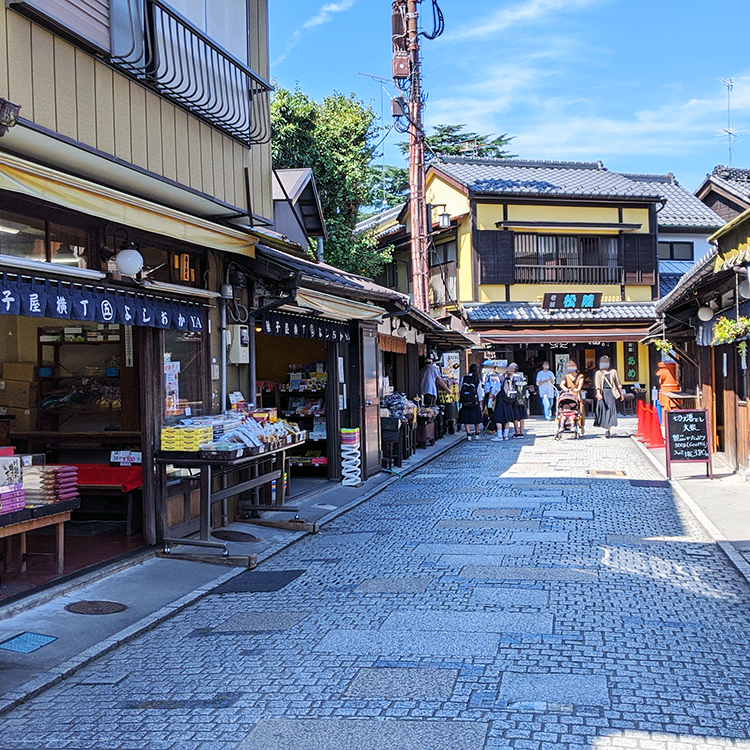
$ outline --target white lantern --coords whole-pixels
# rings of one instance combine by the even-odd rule
[[[712,308],[706,305],[701,307],[698,311],[698,316],[701,321],[706,322],[712,320],[714,316],[714,312]]]
[[[143,257],[136,247],[134,243],[127,242],[115,257],[115,263],[117,268],[120,273],[126,276],[134,276],[140,272],[143,267],[144,263]]]

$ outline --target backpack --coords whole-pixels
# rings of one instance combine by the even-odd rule
[[[472,408],[478,405],[479,402],[476,384],[471,380],[465,377],[462,383],[459,395],[459,399],[462,407],[467,408]]]
[[[515,399],[515,403],[519,406],[523,406],[526,404],[527,396],[527,384],[524,380],[518,383],[517,388]]]
[[[501,393],[501,395],[504,401],[509,403],[513,403],[516,401],[518,394],[518,390],[517,383],[510,377],[504,377]]]

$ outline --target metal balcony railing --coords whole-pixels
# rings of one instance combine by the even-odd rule
[[[127,15],[113,32],[112,64],[167,98],[174,101],[246,145],[268,142],[271,136],[269,93],[273,86],[229,55],[204,34],[158,0],[129,0]]]
[[[582,284],[600,285],[607,284],[623,284],[623,268],[619,266],[548,265],[516,265],[515,269],[515,277],[516,283],[530,283],[534,284],[549,283]]]
[[[456,262],[450,262],[434,266],[429,269],[429,279],[430,303],[432,307],[440,307],[456,303],[457,297],[457,266]]]

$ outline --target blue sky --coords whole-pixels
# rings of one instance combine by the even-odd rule
[[[609,169],[622,172],[674,173],[685,187],[694,190],[715,165],[728,163],[727,138],[720,132],[727,126],[727,91],[718,78],[733,78],[732,125],[738,132],[732,165],[750,168],[750,58],[747,54],[750,1],[726,0],[723,4],[689,0],[439,0],[446,19],[446,33],[436,41],[424,41],[424,81],[429,94],[425,123],[464,123],[478,132],[516,135],[511,150],[522,158],[591,161],[602,160]],[[381,114],[381,85],[359,72],[390,78],[390,0],[270,0],[271,74],[281,87],[296,86],[318,100],[330,92],[354,93]],[[384,145],[387,162],[401,162],[395,145],[401,137],[393,132]],[[430,1],[421,3],[425,22],[429,26]],[[384,118],[390,123],[387,97]]]

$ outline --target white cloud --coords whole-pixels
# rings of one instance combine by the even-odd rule
[[[488,18],[484,18],[474,25],[466,26],[446,35],[445,40],[450,41],[483,38],[505,30],[513,26],[541,21],[551,14],[557,12],[570,12],[581,10],[607,0],[526,0],[526,1],[500,10]]]
[[[287,43],[285,50],[281,55],[274,63],[274,66],[285,59],[289,53],[297,44],[307,30],[326,24],[337,14],[349,10],[355,4],[356,0],[341,0],[341,2],[333,2],[322,5],[316,14],[305,21],[300,28],[294,31]]]

